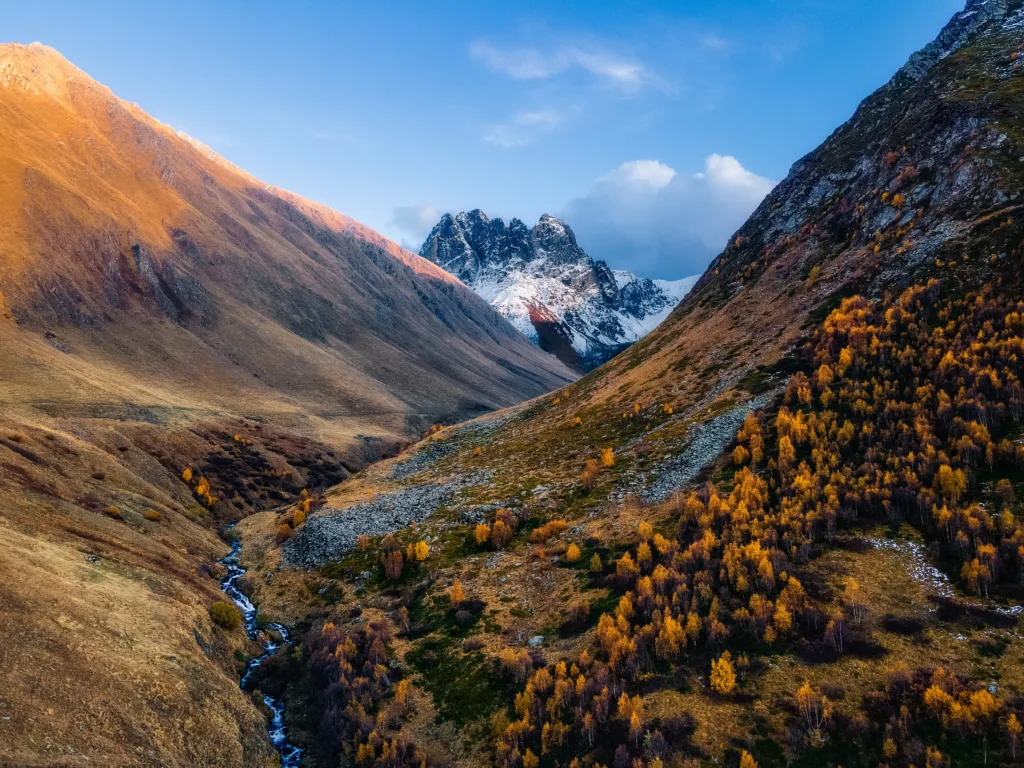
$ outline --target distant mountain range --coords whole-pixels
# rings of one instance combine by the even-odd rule
[[[429,234],[419,254],[454,275],[476,291],[527,337],[574,369],[590,371],[654,329],[692,288],[698,276],[673,281],[645,279],[625,270],[611,270],[604,261],[594,260],[579,246],[570,227],[561,219],[545,214],[531,230],[519,219],[488,218],[480,209],[455,215],[445,214]]]

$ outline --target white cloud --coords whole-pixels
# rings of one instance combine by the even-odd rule
[[[593,74],[603,77],[620,86],[629,89],[641,86],[649,77],[646,70],[641,64],[600,53],[589,53],[576,49],[570,49],[567,53],[572,61]]]
[[[523,146],[528,143],[527,135],[524,132],[516,130],[515,126],[507,124],[499,124],[488,127],[483,134],[483,140],[487,143],[504,149],[508,149]]]
[[[598,179],[595,186],[608,185],[624,185],[632,187],[658,189],[662,188],[671,182],[677,172],[669,166],[659,161],[649,160],[638,160],[624,163],[618,168]]]
[[[734,157],[712,154],[706,158],[704,171],[692,174],[680,174],[666,164],[652,160],[638,160],[625,163],[598,179],[586,194],[570,202],[562,215],[575,231],[582,247],[594,257],[604,259],[614,267],[630,269],[644,276],[676,278],[701,272],[773,187],[774,183],[747,170]]]
[[[634,91],[648,84],[656,84],[657,80],[642,63],[601,49],[573,44],[565,44],[547,52],[533,47],[518,47],[500,48],[487,41],[476,41],[469,46],[469,55],[494,71],[518,80],[536,80],[550,78],[572,69],[581,69],[593,75],[605,83],[625,91]]]
[[[488,126],[483,135],[483,140],[488,143],[503,148],[510,148],[522,146],[531,143],[539,134],[552,130],[563,122],[563,116],[556,110],[547,110],[527,111],[519,112],[509,122]]]
[[[431,205],[412,205],[408,206],[397,206],[392,209],[392,215],[388,223],[388,228],[405,248],[417,252],[435,224],[439,221],[443,212]]]

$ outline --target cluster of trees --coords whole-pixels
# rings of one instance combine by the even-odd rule
[[[615,561],[614,583],[623,591],[615,611],[599,617],[594,654],[586,652],[568,669],[564,663],[535,671],[515,701],[516,718],[498,739],[499,764],[506,766],[528,765],[527,751],[539,757],[569,745],[594,745],[611,737],[623,738],[620,753],[647,766],[656,766],[673,753],[667,747],[653,755],[645,745],[650,736],[641,698],[624,693],[627,687],[661,662],[680,663],[699,648],[721,648],[731,635],[748,632],[769,643],[793,633],[797,616],[823,624],[823,617],[812,606],[799,582],[785,572],[786,553],[760,539],[766,528],[752,517],[750,509],[766,506],[769,495],[766,481],[744,467],[731,494],[722,496],[708,488],[687,498],[677,536],[669,539],[644,522],[638,526],[638,546]],[[711,664],[710,684],[717,693],[730,696],[737,688],[737,669],[747,665],[745,656],[734,662],[727,650]],[[527,656],[509,651],[501,659],[504,670],[520,679],[525,676]]]
[[[588,459],[585,463],[584,468],[580,475],[580,484],[583,489],[588,492],[592,489],[603,467],[607,469],[614,467],[615,463],[615,457],[614,448],[610,447],[603,447],[600,453],[600,462],[596,459]]]
[[[323,505],[323,499],[320,493],[310,494],[306,488],[300,492],[299,500],[294,509],[286,513],[278,519],[277,542],[282,542],[290,538],[296,530],[304,524],[308,515]]]
[[[196,498],[208,507],[212,507],[218,498],[211,494],[211,488],[207,479],[203,476],[195,478],[191,468],[187,466],[182,473],[182,480],[191,486]]]
[[[529,768],[536,768],[544,756],[551,754],[569,755],[591,750],[611,736],[625,741],[612,753],[611,762],[615,768],[662,768],[673,755],[668,739],[660,729],[649,732],[650,722],[641,697],[626,693],[621,679],[608,665],[585,650],[571,666],[563,661],[552,666],[533,670],[530,656],[522,649],[518,653],[507,648],[501,655],[501,666],[505,673],[526,684],[523,691],[516,695],[514,705],[515,719],[501,718],[496,750],[499,765]],[[566,758],[566,764],[578,768],[582,765],[578,758]]]
[[[672,415],[674,411],[672,406],[666,403],[658,404],[634,403],[632,408],[628,409],[622,413],[622,420],[635,420],[644,423],[644,430],[650,430],[654,423],[665,420]],[[605,451],[610,449],[602,449],[602,460],[606,462]],[[603,464],[607,467],[613,466],[613,462]]]
[[[1000,483],[1000,508],[975,503],[979,472],[1013,472],[1024,463],[1024,448],[1009,437],[1022,418],[1024,361],[1024,302],[996,296],[991,290],[945,297],[935,280],[880,303],[854,296],[830,314],[806,351],[809,372],[793,376],[774,419],[748,415],[731,456],[736,469],[730,489],[708,484],[684,497],[674,535],[665,535],[644,522],[638,528],[638,544],[615,563],[614,582],[622,593],[615,611],[600,616],[595,648],[567,668],[565,663],[535,671],[514,703],[516,716],[496,742],[500,765],[517,767],[568,743],[593,745],[598,737],[622,738],[621,749],[650,766],[652,757],[640,748],[647,726],[641,701],[624,690],[660,663],[677,664],[698,649],[715,657],[708,680],[718,695],[730,695],[736,688],[734,664],[724,647],[743,636],[769,645],[800,636],[829,644],[837,654],[846,651],[852,629],[863,621],[868,610],[857,583],[850,581],[837,604],[823,606],[810,599],[792,572],[835,536],[839,528],[862,520],[913,521],[960,563],[965,586],[983,595],[996,581],[1024,581],[1024,530],[1012,512],[1013,487]],[[941,699],[949,723],[989,723],[1000,706],[987,692],[962,689]],[[821,732],[831,712],[827,701],[808,687],[795,696],[811,731]]]
[[[829,317],[810,352],[814,375],[797,374],[791,381],[774,424],[778,448],[761,473],[773,485],[775,526],[790,555],[801,542],[832,538],[840,524],[852,524],[862,517],[913,521],[961,563],[965,586],[982,595],[994,581],[1024,578],[1024,534],[1010,507],[1012,484],[1003,484],[1003,505],[991,509],[971,501],[981,471],[1011,473],[1024,464],[1024,447],[1010,439],[1011,430],[1020,423],[1024,396],[1019,379],[1024,373],[1023,302],[997,299],[990,291],[945,298],[937,280],[926,285],[910,288],[886,306],[857,297],[845,300]],[[750,438],[741,434],[739,441],[754,453]]]
[[[401,577],[405,563],[421,563],[429,557],[429,545],[422,540],[406,545],[404,557],[401,542],[392,534],[387,534],[382,539],[380,544],[381,556],[386,575],[389,579],[396,580]]]
[[[386,645],[390,638],[388,625],[374,622],[368,627],[355,632],[346,632],[329,622],[306,634],[302,655],[308,671],[324,697],[323,712],[318,731],[321,749],[333,765],[344,754],[346,763],[378,768],[426,767],[429,759],[409,738],[402,728],[402,721],[413,711],[409,681],[401,678],[401,671],[388,665]]]
[[[911,670],[902,664],[889,670],[884,684],[864,696],[860,710],[851,717],[837,716],[827,695],[806,682],[798,689],[794,701],[799,717],[789,735],[790,746],[797,750],[804,746],[819,746],[833,739],[838,742],[863,741],[871,737],[880,743],[881,756],[886,764],[946,768],[951,765],[950,757],[936,744],[928,745],[927,740],[953,744],[969,741],[979,747],[981,761],[987,762],[989,753],[1001,747],[1003,755],[1015,763],[1021,752],[1022,727],[1017,712],[996,697],[982,684],[956,675],[941,667]],[[835,686],[842,695],[842,686]]]
[[[778,534],[776,518],[769,513],[769,489],[766,480],[745,467],[737,473],[735,486],[727,496],[711,486],[689,495],[684,501],[676,536],[669,538],[654,531],[649,522],[638,525],[639,544],[615,562],[615,581],[624,592],[614,612],[601,616],[597,630],[599,652],[615,672],[631,679],[651,670],[657,661],[680,662],[692,648],[709,644],[713,650],[721,648],[731,635],[748,634],[769,644],[790,636],[799,620],[813,626],[824,622],[797,579],[786,572],[791,550],[804,541]],[[749,420],[744,429],[752,429]]]
[[[483,522],[476,525],[474,531],[474,539],[478,546],[489,546],[496,550],[501,550],[509,543],[518,526],[518,520],[515,514],[508,509],[500,508],[495,513],[494,518],[490,524]]]
[[[520,520],[514,512],[506,508],[500,508],[495,511],[493,520],[477,523],[473,528],[473,539],[477,546],[500,550],[504,549],[514,536],[520,524]],[[568,527],[567,521],[560,519],[552,519],[532,530],[529,537],[530,541],[535,544],[542,544],[564,532]],[[579,559],[580,553],[577,545],[576,550],[576,559]]]
[[[557,755],[570,768],[582,768],[581,753],[610,742],[612,746],[608,748],[609,764],[587,760],[585,764],[598,768],[661,768],[678,763],[682,756],[678,748],[687,731],[687,725],[679,718],[665,718],[662,728],[653,728],[642,697],[627,693],[620,677],[606,664],[585,650],[571,666],[563,660],[553,666],[534,669],[530,654],[505,648],[500,657],[502,671],[525,684],[523,691],[515,696],[513,720],[502,714],[492,721],[492,728],[498,725],[497,757],[499,765],[527,768],[536,768],[546,756]],[[740,768],[757,768],[757,762],[745,751],[740,754]]]

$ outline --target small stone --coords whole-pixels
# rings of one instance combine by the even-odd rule
[[[528,640],[528,647],[538,647],[543,644],[544,638],[542,635],[535,635]]]

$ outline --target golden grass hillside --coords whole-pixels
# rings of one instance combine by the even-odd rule
[[[0,45],[0,316],[0,575],[0,620],[5,638],[0,654],[0,765],[117,765],[246,766],[276,764],[260,704],[237,688],[244,660],[258,650],[241,629],[225,630],[210,621],[209,606],[219,598],[217,560],[229,551],[219,532],[245,515],[296,500],[304,489],[325,487],[404,445],[429,424],[462,418],[521,401],[572,380],[573,374],[530,344],[460,282],[352,219],[293,194],[270,187],[117,97],[48,47]]]

